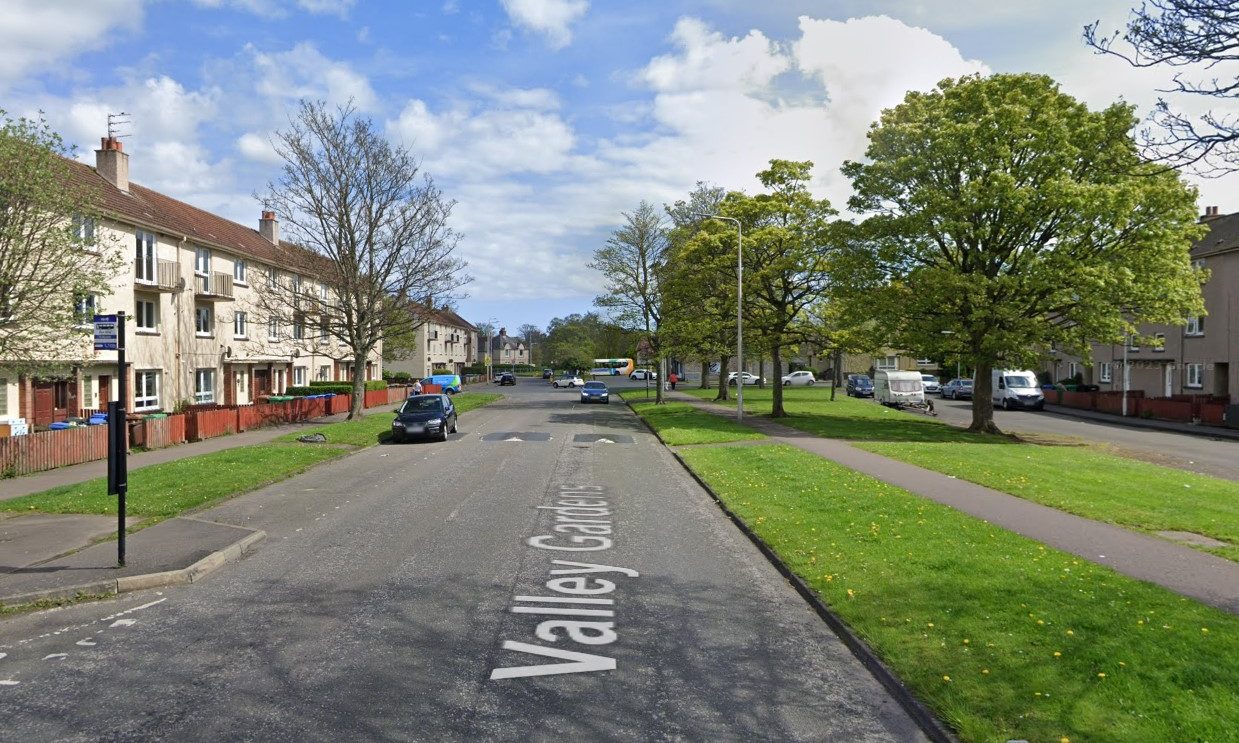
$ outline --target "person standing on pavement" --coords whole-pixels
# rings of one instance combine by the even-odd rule
[[[422,394],[423,388],[421,380],[420,379],[415,382],[411,393],[415,395]]]
[[[674,371],[669,374],[668,379],[669,384],[672,391],[675,390],[678,379],[678,375]]]

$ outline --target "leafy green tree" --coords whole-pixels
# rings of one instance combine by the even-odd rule
[[[667,250],[667,232],[662,216],[652,204],[642,201],[634,211],[623,213],[624,224],[615,230],[605,244],[597,250],[590,266],[604,275],[606,282],[604,293],[594,299],[595,306],[607,309],[616,323],[626,329],[641,331],[653,357],[662,359],[659,330],[662,317],[662,295],[659,290],[659,277],[662,272]],[[657,385],[656,404],[662,404],[662,385]]]
[[[972,430],[997,431],[992,418],[991,369],[1032,365],[1053,346],[1088,357],[1090,341],[1115,342],[1141,322],[1176,323],[1203,312],[1198,275],[1193,272],[1187,251],[1198,234],[1193,191],[1167,169],[1143,162],[1129,133],[1135,123],[1132,106],[1118,103],[1096,113],[1065,93],[1048,76],[1006,74],[944,81],[933,92],[910,92],[901,104],[884,112],[868,134],[867,162],[848,162],[843,169],[854,184],[853,211],[871,214],[840,272],[837,295],[869,312],[898,347],[920,349],[925,356],[961,354],[976,369]]]
[[[0,109],[0,355],[7,369],[26,372],[53,371],[93,358],[93,346],[82,326],[97,311],[124,309],[120,307],[95,307],[95,298],[112,295],[111,282],[126,260],[119,243],[109,238],[100,204],[100,193],[72,175],[69,149],[44,120],[13,119]]]

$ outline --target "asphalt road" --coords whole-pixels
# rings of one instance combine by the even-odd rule
[[[994,414],[996,423],[1001,430],[1011,432],[1026,432],[1072,436],[1087,440],[1107,443],[1140,454],[1143,458],[1165,465],[1239,481],[1239,441],[1165,432],[1104,423],[1043,411],[997,410]],[[943,399],[935,395],[933,399],[940,418],[950,423],[967,426],[971,421],[971,401]]]
[[[61,740],[921,740],[916,726],[623,405],[581,407],[575,393],[524,380],[499,404],[461,416],[460,433],[447,442],[373,448],[203,513],[202,518],[265,529],[269,534],[256,553],[196,584],[0,621],[0,739],[28,741]]]

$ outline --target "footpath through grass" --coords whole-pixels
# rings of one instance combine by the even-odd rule
[[[680,454],[735,512],[882,657],[911,689],[967,741],[1129,741],[1232,740],[1239,727],[1239,618],[1053,549],[797,449],[779,444],[745,447],[706,447],[684,450]]]
[[[829,401],[829,388],[785,388],[785,406],[791,415],[778,422],[816,435],[849,440],[859,448],[949,475],[1088,518],[1149,532],[1172,530],[1199,533],[1228,543],[1227,547],[1192,547],[1239,561],[1239,483],[1121,457],[1107,452],[1104,446],[1052,446],[1024,443],[1013,437],[976,434],[919,414],[899,412],[867,400],[843,397]],[[746,412],[769,413],[771,391],[746,388]],[[696,396],[713,399],[702,390],[689,390]]]
[[[147,518],[146,525],[287,479],[325,461],[346,455],[355,449],[376,444],[389,434],[392,416],[385,408],[374,408],[359,420],[326,424],[283,436],[269,443],[240,447],[131,470],[126,504],[128,515]],[[116,497],[106,494],[106,477],[0,502],[0,511],[111,515],[116,512]],[[492,393],[462,393],[455,398],[459,411],[466,412],[503,396]],[[294,439],[312,432],[320,432],[327,436],[327,444],[299,444]]]
[[[687,402],[668,402],[657,406],[651,397],[648,402],[644,390],[627,390],[620,394],[637,414],[644,418],[666,443],[673,446],[700,444],[711,444],[767,438],[764,434],[716,415],[697,409]]]

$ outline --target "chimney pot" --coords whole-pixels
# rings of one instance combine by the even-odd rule
[[[113,137],[103,137],[101,141],[101,148],[96,151],[96,169],[99,174],[121,191],[129,193],[129,172],[128,155],[123,152],[123,145],[119,140]]]
[[[278,245],[280,241],[279,234],[279,227],[274,210],[262,210],[259,226],[259,232],[263,237],[273,244]]]

